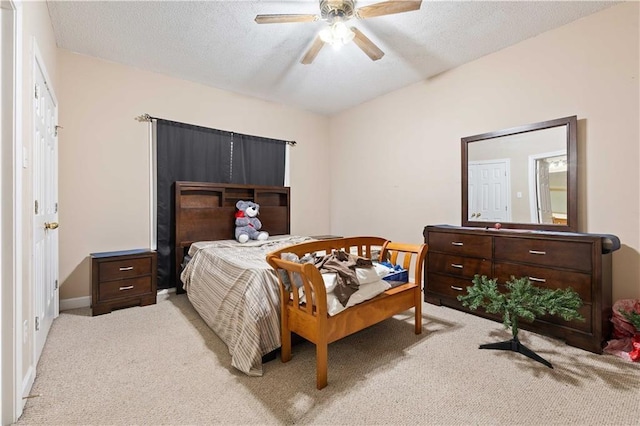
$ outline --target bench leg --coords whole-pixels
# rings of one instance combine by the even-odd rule
[[[414,319],[415,327],[415,334],[422,334],[422,294],[420,288],[418,287],[415,293],[415,321]]]
[[[281,331],[281,360],[283,363],[287,362],[291,360],[291,331],[283,329]]]
[[[322,389],[327,386],[327,374],[328,352],[328,345],[325,343],[317,343],[316,345],[317,381],[317,388],[318,390]]]

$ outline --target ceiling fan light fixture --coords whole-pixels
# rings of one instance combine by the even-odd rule
[[[322,41],[335,47],[341,46],[346,44],[353,40],[355,34],[351,29],[347,27],[345,23],[341,21],[339,21],[324,29],[320,31],[319,35]]]

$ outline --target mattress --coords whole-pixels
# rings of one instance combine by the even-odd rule
[[[190,301],[199,314],[207,324],[226,344],[232,359],[231,363],[233,367],[251,376],[262,376],[262,356],[280,347],[279,300],[279,285],[274,271],[266,261],[266,255],[270,252],[286,246],[310,240],[312,238],[297,236],[273,236],[265,241],[252,241],[242,244],[234,240],[227,240],[208,242],[198,242],[191,245],[189,252],[190,260],[181,274],[181,279]]]

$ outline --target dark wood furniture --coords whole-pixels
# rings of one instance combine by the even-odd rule
[[[175,225],[174,236],[175,264],[173,270],[178,272],[174,278],[178,294],[184,291],[179,276],[181,263],[191,244],[197,241],[210,241],[235,239],[235,222],[236,202],[240,200],[252,201],[260,205],[260,213],[259,218],[262,224],[262,229],[272,235],[285,235],[290,233],[290,187],[248,185],[200,182],[187,182],[177,181],[175,185],[175,198],[174,211]]]
[[[157,256],[156,252],[143,249],[137,250],[91,253],[92,299],[92,316],[108,313],[115,309],[139,305],[143,306],[156,303],[157,293],[156,279],[157,275]]]
[[[609,239],[601,235],[552,232],[521,231],[508,229],[474,228],[441,225],[424,227],[424,240],[429,247],[425,280],[424,297],[426,302],[447,306],[499,321],[500,317],[488,314],[480,309],[471,312],[457,300],[457,295],[464,294],[475,274],[497,278],[500,285],[512,277],[528,276],[534,284],[552,289],[571,287],[579,294],[584,303],[580,311],[585,320],[567,322],[556,316],[547,316],[536,319],[533,323],[521,322],[521,328],[562,339],[571,345],[599,354],[611,331],[612,295],[612,251],[618,248],[619,242],[614,235]]]
[[[277,271],[283,271],[288,274],[292,283],[296,274],[300,277],[307,300],[316,301],[312,303],[301,303],[298,291],[292,291],[284,285],[279,274],[280,289],[281,331],[281,362],[288,362],[291,358],[291,333],[295,333],[316,345],[316,375],[317,389],[323,389],[327,384],[328,345],[333,342],[414,307],[414,332],[419,335],[422,331],[421,296],[422,271],[427,249],[426,244],[416,245],[391,242],[379,237],[347,237],[306,242],[283,248],[268,254],[267,261]],[[326,288],[321,273],[312,263],[297,263],[281,259],[281,254],[285,252],[294,253],[300,258],[309,253],[322,252],[328,253],[336,248],[370,258],[375,248],[381,248],[381,258],[389,258],[393,264],[401,265],[408,270],[413,262],[415,281],[403,283],[359,304],[350,307],[333,316],[328,315]]]

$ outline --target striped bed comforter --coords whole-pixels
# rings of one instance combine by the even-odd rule
[[[310,240],[310,237],[290,236],[274,236],[265,241],[252,241],[242,244],[234,240],[195,243],[191,245],[189,252],[191,259],[181,274],[181,279],[190,301],[196,310],[207,324],[226,344],[232,359],[232,366],[250,376],[262,376],[262,356],[280,347],[279,293],[278,282],[274,271],[266,261],[266,254],[282,247]]]

